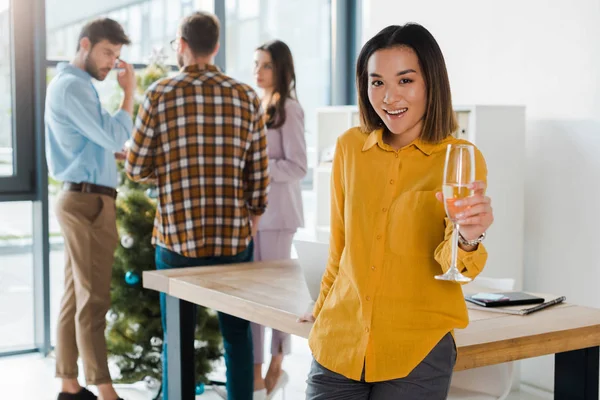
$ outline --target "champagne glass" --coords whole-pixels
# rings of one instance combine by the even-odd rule
[[[445,274],[435,276],[435,279],[458,282],[470,282],[471,279],[461,274],[457,267],[459,225],[456,215],[468,209],[465,205],[455,206],[457,201],[473,195],[473,191],[467,186],[475,181],[475,171],[474,148],[472,145],[461,144],[455,145],[449,144],[447,148],[444,170],[443,183],[443,194],[445,210],[448,217],[453,224],[451,263],[450,269]]]

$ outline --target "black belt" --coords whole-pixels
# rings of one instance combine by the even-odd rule
[[[80,183],[68,182],[64,182],[62,186],[62,190],[69,191],[87,193],[94,193],[109,196],[116,200],[117,194],[117,190],[113,188],[94,184],[85,182]]]

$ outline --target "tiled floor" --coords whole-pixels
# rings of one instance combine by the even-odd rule
[[[54,367],[55,363],[52,357],[44,358],[38,355],[26,355],[13,357],[0,358],[0,390],[2,394],[1,399],[36,400],[54,400],[60,388],[58,379],[54,379]],[[273,400],[287,399],[286,400],[304,399],[305,381],[311,358],[306,339],[292,337],[292,353],[284,361],[284,368],[290,376],[290,381],[285,388],[285,393],[278,393]],[[117,391],[125,400],[152,400],[153,392],[142,382],[132,385],[117,385]],[[197,400],[221,400],[221,398],[208,387],[206,391],[202,396],[197,396]],[[217,378],[223,371],[216,371]]]

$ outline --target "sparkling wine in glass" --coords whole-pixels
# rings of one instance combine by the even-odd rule
[[[445,274],[435,276],[436,279],[458,282],[469,282],[471,279],[461,274],[457,267],[458,242],[459,226],[456,215],[466,210],[466,205],[456,206],[457,201],[473,195],[473,191],[468,186],[475,181],[475,171],[474,148],[472,145],[459,144],[454,146],[450,144],[447,148],[442,189],[446,214],[453,224],[451,264],[450,268]]]

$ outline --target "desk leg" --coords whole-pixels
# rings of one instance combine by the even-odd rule
[[[195,376],[194,353],[194,330],[192,325],[196,319],[193,318],[194,306],[192,303],[167,295],[166,300],[167,317],[166,321],[167,327],[168,389],[168,396],[169,400],[195,400]]]
[[[554,396],[555,400],[599,400],[599,347],[588,348],[555,354],[555,365]]]

